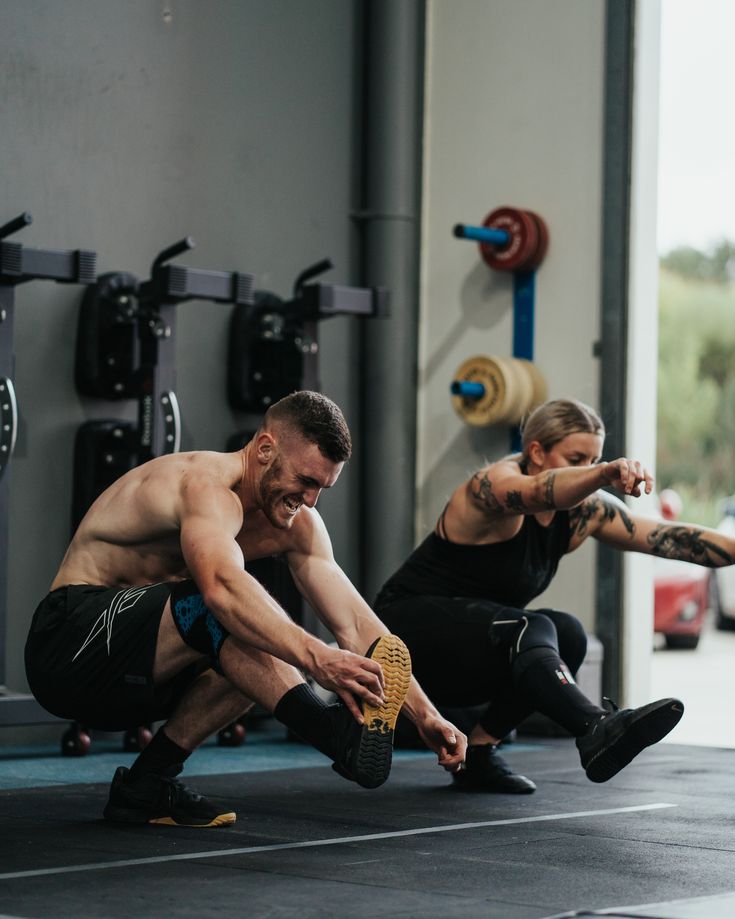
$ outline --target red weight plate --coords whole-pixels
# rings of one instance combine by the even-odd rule
[[[547,226],[544,220],[536,213],[532,211],[526,210],[526,212],[532,219],[536,225],[539,239],[537,249],[530,257],[527,263],[522,266],[522,270],[529,271],[534,270],[539,267],[543,260],[547,251],[549,242],[549,235]]]
[[[480,242],[479,247],[483,259],[492,269],[504,271],[515,271],[523,267],[539,248],[539,230],[536,223],[528,213],[519,208],[501,207],[490,213],[483,222],[483,226],[493,229],[503,230],[509,234],[509,242],[503,246]]]

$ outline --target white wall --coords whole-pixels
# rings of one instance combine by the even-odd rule
[[[658,262],[656,243],[659,75],[660,69],[660,3],[656,0],[636,3],[634,63],[634,87],[629,300],[627,422],[626,440],[631,455],[647,459],[653,469],[656,448],[656,370],[658,359]],[[626,613],[623,640],[623,667],[622,684],[625,689],[624,705],[639,705],[648,699],[653,625],[653,561],[651,557],[631,554],[624,558],[624,602]],[[636,511],[656,513],[651,498],[636,502]]]
[[[508,204],[536,210],[549,225],[551,241],[547,256],[537,274],[535,356],[548,384],[550,397],[574,396],[597,406],[599,366],[592,349],[600,328],[601,193],[603,152],[604,0],[492,0],[428,0],[426,108],[417,483],[417,540],[427,533],[454,486],[486,458],[495,459],[509,451],[508,429],[470,429],[453,413],[448,388],[458,364],[474,354],[512,354],[512,277],[493,272],[481,261],[476,244],[451,237],[455,222],[479,224],[494,207]],[[589,545],[564,560],[554,586],[537,602],[573,611],[590,629],[594,618],[594,546]]]

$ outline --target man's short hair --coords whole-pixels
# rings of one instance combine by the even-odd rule
[[[263,425],[266,430],[274,423],[283,424],[295,430],[309,442],[316,444],[323,455],[333,462],[344,462],[350,458],[352,446],[350,432],[341,410],[334,402],[322,394],[311,391],[297,391],[274,403],[266,412]]]

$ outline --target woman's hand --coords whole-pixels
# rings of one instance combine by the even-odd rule
[[[646,495],[653,491],[653,477],[647,468],[642,465],[639,461],[627,458],[620,458],[613,461],[599,464],[598,468],[605,483],[612,486],[624,494],[636,497],[641,497],[641,485]]]

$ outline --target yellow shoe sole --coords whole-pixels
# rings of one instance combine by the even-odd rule
[[[196,824],[179,822],[170,817],[152,818],[148,820],[148,824],[164,825],[195,828],[205,828],[232,825],[236,822],[236,814],[233,812],[229,812],[217,816],[207,823],[200,823]]]
[[[410,687],[411,675],[411,661],[408,649],[401,639],[394,635],[385,635],[376,640],[365,655],[380,663],[383,671],[385,702],[378,707],[363,703],[364,724],[361,729],[359,743],[353,756],[352,773],[357,783],[366,788],[375,788],[383,784],[389,776],[392,760],[393,737],[397,719]]]

